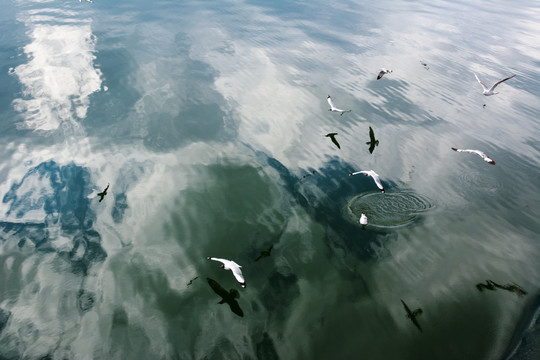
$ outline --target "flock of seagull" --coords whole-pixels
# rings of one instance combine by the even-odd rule
[[[210,286],[222,299],[219,303],[228,303],[232,311],[238,315],[244,316],[236,300],[239,296],[238,291],[232,289],[228,292],[219,285],[215,280],[208,278],[208,282]],[[241,269],[243,267],[232,260],[214,257],[207,257],[208,260],[220,262],[220,267],[225,270],[230,270],[235,278],[242,288],[246,288],[246,282]],[[351,176],[362,174],[372,178],[379,190],[383,193],[385,190],[378,174],[373,170],[362,170],[348,174]],[[404,307],[407,316],[420,331],[423,331],[416,317],[422,313],[422,309],[411,310],[404,301],[400,299]],[[503,82],[513,78],[515,75],[510,76],[499,81],[489,88],[474,74],[476,78],[483,88],[483,95],[488,96],[496,94],[494,91],[497,86]],[[490,158],[483,152],[478,150],[460,149],[452,147],[451,149],[457,152],[462,152],[480,155],[484,161],[495,166],[495,161]],[[379,141],[375,137],[373,130],[370,125],[369,130],[370,141],[365,143],[369,146],[369,152],[373,153],[375,147],[379,145]],[[341,117],[345,113],[353,111],[339,108],[334,104],[332,97],[328,94],[327,101],[330,106],[329,112],[339,112]],[[336,138],[337,132],[332,132],[323,136],[330,138],[337,148],[342,149]],[[362,213],[360,217],[359,222],[364,230],[368,222],[367,214]],[[384,75],[392,73],[394,71],[382,68],[377,76],[377,80],[381,79]],[[263,251],[256,261],[265,256],[270,256],[272,246],[267,250]],[[428,65],[422,64],[426,67]]]
[[[209,285],[222,299],[219,303],[228,303],[232,311],[238,315],[243,317],[243,313],[235,299],[239,297],[238,290],[232,289],[228,292],[224,289],[213,279],[207,278]],[[242,288],[246,288],[246,282],[243,274],[241,270],[242,266],[231,260],[214,257],[207,257],[207,259],[221,263],[220,267],[225,270],[230,270]],[[474,72],[474,76],[483,88],[483,95],[490,96],[497,94],[494,90],[500,84],[512,78],[517,75],[509,76],[495,83],[490,87],[480,80],[478,76]],[[372,178],[379,190],[383,193],[385,191],[379,176],[374,170],[362,170],[348,174],[351,176],[362,174]],[[422,330],[416,318],[419,314],[423,313],[421,308],[411,311],[404,301],[400,299],[405,309],[407,316],[421,332]],[[495,165],[495,161],[490,158],[483,152],[479,150],[463,149],[452,147],[451,149],[457,152],[469,153],[478,155],[485,161],[490,164]],[[507,286],[501,286],[489,280],[488,285],[478,284],[477,286],[479,290],[486,288],[492,290],[496,287],[508,290],[515,290],[517,285]],[[370,141],[365,143],[369,145],[369,152],[372,154],[379,141],[375,137],[373,130],[370,125],[369,130]],[[327,101],[330,106],[329,111],[341,113],[339,115],[353,111],[349,109],[346,110],[336,107],[331,96],[327,95]],[[337,133],[333,132],[325,135],[340,149],[342,148],[336,138]],[[384,75],[391,74],[393,70],[381,68],[376,80],[380,80]],[[359,221],[363,229],[368,223],[368,217],[362,212]],[[261,254],[255,261],[257,261],[263,257],[270,256],[272,245],[268,250],[262,251]],[[103,200],[109,188],[109,183],[106,188],[101,192],[96,195],[100,197],[99,202]],[[197,276],[187,284],[188,287],[199,277]],[[94,2],[91,0],[78,0],[81,2]],[[426,63],[421,63],[428,70],[429,68]],[[521,293],[527,293],[520,288]]]

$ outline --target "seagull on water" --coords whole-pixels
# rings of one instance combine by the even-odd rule
[[[229,260],[213,257],[207,257],[207,259],[220,262],[223,264],[219,266],[226,270],[231,270],[236,279],[240,284],[244,289],[246,287],[246,283],[244,279],[244,277],[241,270],[241,266],[231,260]]]
[[[384,193],[384,188],[380,180],[379,176],[376,172],[372,170],[367,170],[369,171],[360,171],[349,174],[351,176],[356,175],[361,173],[365,175],[366,176],[371,176],[375,182],[378,188]]]
[[[335,107],[335,106],[330,95],[328,95],[327,98],[328,104],[329,102],[330,107],[329,111],[340,112],[342,113],[339,115],[344,115],[342,114],[346,112],[350,112],[353,110],[343,110]]]
[[[405,302],[401,299],[400,299],[404,307],[407,314],[407,318],[409,318],[418,329],[422,332],[422,330],[416,318],[419,315],[423,313],[422,309],[420,308],[417,309],[413,311],[411,311]]]
[[[503,79],[497,82],[490,88],[487,87],[486,84],[481,81],[476,74],[475,72],[474,74],[477,80],[481,85],[483,89],[483,95],[488,96],[490,96],[499,93],[495,93],[494,90],[499,84],[512,78],[516,76],[515,74],[506,78]]]
[[[324,136],[326,137],[330,137],[330,138],[334,144],[339,148],[337,149],[340,149],[340,145],[337,140],[335,136],[338,134],[336,133],[329,133]]]
[[[451,149],[457,152],[464,152],[474,154],[476,154],[482,157],[484,161],[485,161],[493,165],[497,164],[495,162],[495,161],[488,157],[484,152],[477,150],[463,149],[459,149],[452,147]]]
[[[381,79],[385,74],[388,74],[393,72],[393,70],[390,70],[383,68],[382,67],[377,77],[377,80]]]
[[[108,184],[106,188],[103,191],[103,192],[97,194],[100,198],[99,202],[101,202],[106,194],[110,184]]]
[[[367,225],[368,221],[367,216],[363,213],[361,213],[361,216],[359,220],[360,224],[364,226]]]
[[[370,153],[373,153],[375,147],[379,145],[379,140],[376,139],[374,133],[374,132],[370,125],[369,130],[370,141],[365,143],[369,145],[370,145],[369,150]]]

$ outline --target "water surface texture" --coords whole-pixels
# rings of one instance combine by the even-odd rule
[[[0,0],[0,359],[526,359],[539,353],[538,309],[540,305],[540,6],[536,1],[158,1]],[[247,285],[246,289],[208,256],[229,259],[241,264]],[[498,95],[485,97],[474,73],[489,85],[512,74],[516,76],[497,87]],[[372,169],[379,174],[386,192],[379,192],[372,178],[349,173]],[[497,163],[491,166],[478,155],[453,152],[450,147],[482,150]],[[328,94],[339,108],[352,111],[342,114],[328,111]],[[415,312],[418,327],[408,318],[404,303]],[[370,126],[379,143],[370,150]],[[394,70],[377,81],[380,67]],[[369,218],[366,227],[358,223],[362,212]],[[333,132],[339,147],[325,135]]]

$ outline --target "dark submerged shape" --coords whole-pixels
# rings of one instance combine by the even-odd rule
[[[212,289],[215,293],[222,297],[222,300],[217,304],[227,303],[229,306],[232,312],[241,317],[243,317],[243,312],[238,303],[236,299],[240,297],[238,290],[232,289],[228,291],[223,288],[218,282],[210,278],[207,278],[208,283]]]

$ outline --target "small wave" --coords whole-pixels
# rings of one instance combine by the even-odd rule
[[[420,214],[430,210],[436,206],[431,200],[412,191],[398,191],[400,192],[387,193],[371,192],[359,194],[350,200],[347,205],[349,219],[359,225],[359,219],[362,213],[366,214],[369,226],[388,228],[399,227],[409,225],[419,218]]]

